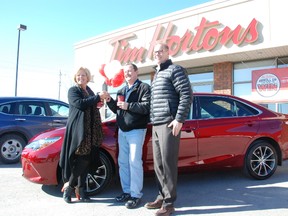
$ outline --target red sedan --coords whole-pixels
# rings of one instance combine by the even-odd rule
[[[256,179],[262,180],[271,177],[276,170],[278,165],[282,165],[282,161],[288,158],[288,115],[276,113],[261,106],[231,95],[227,95],[204,93],[195,93],[190,113],[182,129],[178,166],[180,171],[188,172],[198,170],[228,168],[243,168],[246,174]],[[65,128],[61,128],[40,134],[31,139],[29,143],[22,152],[21,159],[24,177],[33,182],[48,185],[53,185],[62,184],[61,171],[58,164]],[[103,122],[103,129],[105,137],[101,151],[102,166],[87,176],[87,190],[90,195],[94,195],[105,189],[109,184],[117,172],[117,128],[114,120]],[[143,151],[144,171],[148,173],[153,171],[153,162],[151,140],[151,125],[149,125]]]

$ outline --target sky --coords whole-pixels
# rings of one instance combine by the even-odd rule
[[[70,86],[73,85],[72,77],[74,73],[74,45],[79,42],[117,29],[131,25],[163,15],[211,1],[212,0],[147,0],[143,1],[127,0],[118,1],[76,0],[1,0],[0,15],[0,96],[15,96],[17,52],[18,42],[18,26],[22,24],[27,26],[27,31],[20,31],[20,42],[18,68],[17,92],[17,96],[22,96],[41,97],[59,99],[67,102],[67,92]]]

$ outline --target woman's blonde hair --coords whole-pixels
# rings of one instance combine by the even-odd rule
[[[89,82],[90,82],[92,77],[89,69],[82,67],[80,67],[78,71],[75,73],[74,78],[74,82],[77,83],[76,76],[77,78],[77,76],[80,72],[84,71],[87,77],[88,81]]]

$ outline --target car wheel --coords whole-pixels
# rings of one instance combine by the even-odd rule
[[[113,177],[113,167],[111,161],[105,153],[101,152],[100,153],[100,157],[102,164],[96,171],[92,173],[88,173],[86,183],[86,190],[88,195],[91,196],[95,195],[99,193],[105,189],[110,183]]]
[[[256,141],[248,150],[245,159],[245,172],[252,177],[256,179],[263,180],[268,178],[272,176],[276,170],[277,168],[278,155],[275,149],[271,144],[266,141]]]
[[[0,150],[1,148],[0,158],[3,163],[12,164],[10,163],[15,163],[19,162],[21,155],[23,149],[26,144],[25,140],[20,136],[13,134],[9,134],[2,136],[0,139]]]

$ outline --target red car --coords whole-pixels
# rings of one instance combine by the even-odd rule
[[[190,113],[182,129],[181,138],[178,167],[180,172],[184,171],[187,172],[198,170],[228,168],[241,168],[251,177],[262,180],[271,177],[276,170],[278,165],[282,165],[282,161],[288,158],[288,115],[273,112],[261,106],[231,95],[227,95],[204,93],[195,93]],[[31,139],[29,143],[22,152],[21,159],[24,177],[33,182],[48,185],[53,185],[62,184],[61,171],[58,164],[65,128],[61,128],[40,134]],[[114,120],[103,122],[103,128],[105,137],[101,151],[101,158],[103,165],[93,172],[88,174],[87,179],[87,190],[90,195],[94,195],[105,189],[117,173],[117,128]],[[151,140],[151,126],[149,124],[143,151],[143,157],[145,173],[153,172],[153,162]]]

